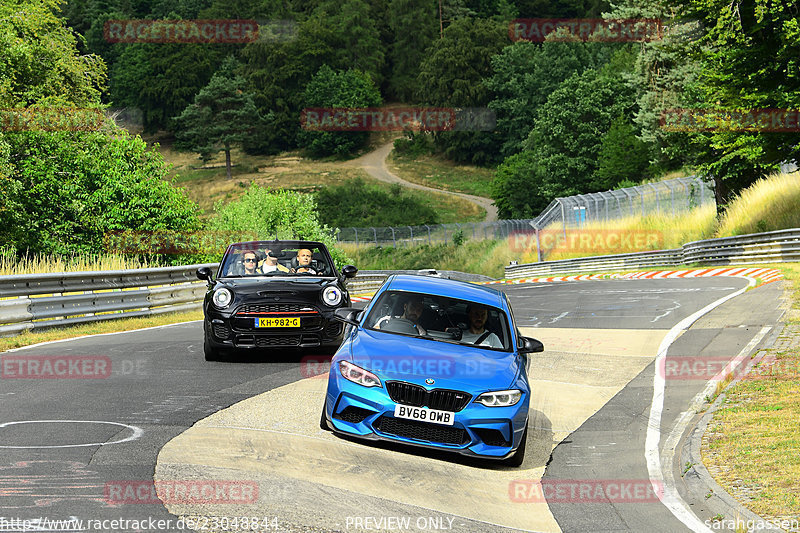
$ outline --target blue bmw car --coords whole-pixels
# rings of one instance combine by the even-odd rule
[[[342,345],[333,357],[320,426],[336,433],[364,439],[391,441],[502,461],[518,467],[524,459],[530,394],[527,372],[528,353],[544,351],[542,342],[521,336],[514,322],[512,310],[505,294],[492,288],[453,280],[407,275],[395,275],[388,278],[365,309],[339,308],[334,316],[349,325]]]

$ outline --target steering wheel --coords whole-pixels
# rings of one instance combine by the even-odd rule
[[[420,334],[419,330],[413,322],[405,318],[399,317],[401,318],[390,317],[386,324],[380,328],[384,331],[388,331],[396,333],[415,335]]]

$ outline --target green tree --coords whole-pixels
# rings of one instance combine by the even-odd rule
[[[681,51],[699,63],[702,67],[693,90],[702,107],[721,110],[757,109],[761,108],[796,109],[800,106],[800,78],[797,74],[800,54],[800,9],[796,3],[759,0],[744,2],[727,2],[719,0],[670,0],[667,4],[678,9],[680,20],[697,22],[702,30],[683,44]],[[800,142],[795,133],[732,131],[719,130],[694,136],[690,143],[695,147],[701,171],[714,178],[718,209],[722,210],[735,193],[753,183],[756,179],[776,170],[781,161],[800,161]]]
[[[304,108],[328,108],[332,107],[351,108],[363,108],[379,106],[383,102],[380,93],[374,83],[365,73],[355,70],[334,72],[329,66],[323,65],[307,86],[303,96]],[[318,157],[332,155],[345,156],[364,146],[369,138],[369,132],[358,132],[314,131],[310,129],[301,132],[299,136],[300,141],[314,155]]]
[[[213,73],[222,62],[221,50],[217,45],[168,43],[159,44],[147,43],[134,43],[125,45],[112,70],[112,100],[116,105],[133,107],[142,110],[145,131],[155,131],[169,128],[171,119],[178,115],[190,104],[201,89],[208,84]]]
[[[0,214],[3,219],[0,225],[0,242],[12,244],[16,249],[44,253],[95,253],[104,249],[104,235],[111,231],[124,230],[149,231],[164,229],[192,230],[198,227],[197,206],[186,197],[185,192],[172,186],[167,179],[167,168],[158,152],[148,148],[140,137],[132,138],[123,130],[112,127],[112,131],[84,132],[21,132],[6,137],[13,155],[25,154],[24,160],[16,164],[11,173],[11,188],[6,200],[16,210]]]
[[[417,78],[418,87],[417,100],[431,106],[464,108],[475,107],[486,107],[492,95],[483,81],[491,73],[491,57],[500,52],[508,42],[507,25],[493,20],[461,18],[451,23],[445,30],[442,38],[435,41],[426,52],[426,57],[420,66],[420,71]],[[499,136],[493,132],[473,131],[437,132],[434,137],[438,149],[450,159],[484,165],[498,161]]]
[[[86,106],[98,104],[106,78],[105,64],[98,55],[78,55],[76,47],[77,41],[74,35],[55,14],[59,4],[58,0],[8,0],[0,4],[0,108],[21,106],[48,101],[62,105]]]
[[[612,123],[608,131],[603,137],[598,156],[598,162],[593,181],[599,189],[613,189],[622,181],[638,182],[648,176],[649,161],[647,144],[637,138],[635,126],[626,117],[619,115]]]
[[[196,96],[193,103],[187,107],[176,120],[179,126],[176,146],[200,153],[204,160],[209,159],[211,155],[221,150],[225,151],[227,179],[231,179],[231,148],[235,145],[241,144],[244,140],[257,125],[257,111],[252,97],[244,91],[246,81],[235,73],[236,63],[234,59],[229,57],[206,85]]]
[[[433,3],[428,0],[392,0],[389,5],[388,17],[393,39],[391,51],[392,71],[390,86],[391,93],[399,100],[407,102],[413,100],[416,83],[416,78],[420,65],[425,57],[426,50],[438,36],[438,28]]]
[[[499,165],[492,183],[492,196],[498,209],[499,218],[506,219],[532,218],[541,212],[550,201],[538,191],[538,186],[541,181],[541,174],[539,170],[537,156],[533,151],[525,150],[508,157]]]

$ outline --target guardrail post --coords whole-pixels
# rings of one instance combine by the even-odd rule
[[[430,227],[426,224],[427,225],[423,225],[427,228],[428,236],[429,245],[431,245],[431,236]]]

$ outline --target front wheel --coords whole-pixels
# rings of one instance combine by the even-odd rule
[[[211,346],[207,339],[204,338],[204,346],[203,344],[205,360],[208,361],[220,361],[222,358],[220,350]]]
[[[525,453],[528,433],[527,420],[526,422],[526,426],[520,443],[515,453],[510,457],[504,460],[504,463],[509,466],[515,467],[519,467],[523,464]]]

